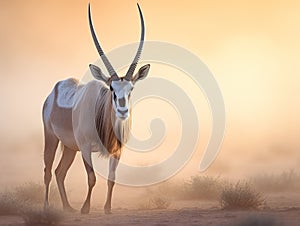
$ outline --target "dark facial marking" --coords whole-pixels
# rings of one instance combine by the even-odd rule
[[[117,100],[119,101],[119,106],[121,107],[125,107],[125,104],[126,102],[124,97]]]
[[[122,114],[123,115],[127,113],[128,111],[128,109],[124,110],[119,110],[118,108],[118,112]]]

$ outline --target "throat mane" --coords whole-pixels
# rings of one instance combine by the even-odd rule
[[[116,117],[116,114],[112,105],[112,99],[111,94],[108,89],[103,87],[103,90],[100,90],[100,94],[97,99],[95,109],[95,119],[96,129],[99,137],[102,143],[103,148],[101,148],[100,155],[107,157],[110,155],[115,155],[122,152],[121,151],[124,145],[127,141],[130,133],[131,121],[131,117],[124,121]]]

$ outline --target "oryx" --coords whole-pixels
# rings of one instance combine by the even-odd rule
[[[81,213],[88,213],[90,209],[90,201],[92,190],[95,184],[96,179],[91,159],[91,152],[94,151],[95,142],[84,138],[86,143],[91,143],[90,148],[84,148],[83,151],[78,143],[87,134],[92,130],[92,126],[87,126],[93,124],[97,133],[97,137],[102,146],[99,150],[101,156],[109,157],[109,172],[107,198],[104,207],[105,213],[111,213],[111,202],[112,192],[115,181],[115,173],[121,153],[122,148],[128,137],[131,123],[131,116],[130,95],[137,81],[146,77],[150,68],[149,64],[142,66],[137,73],[133,76],[136,67],[143,47],[145,30],[142,12],[138,4],[138,8],[141,22],[141,36],[138,49],[133,61],[124,77],[119,77],[104,53],[97,39],[93,26],[91,17],[90,4],[88,7],[88,16],[90,29],[94,43],[101,58],[110,76],[110,77],[105,76],[99,67],[91,64],[89,66],[91,72],[94,78],[103,82],[94,80],[84,84],[80,84],[77,80],[72,78],[61,81],[57,83],[45,101],[43,107],[43,117],[45,144],[44,149],[44,162],[45,166],[44,170],[45,196],[45,209],[49,205],[48,201],[49,185],[52,175],[51,171],[57,147],[60,140],[63,152],[61,159],[55,171],[56,178],[64,210],[73,210],[68,201],[65,189],[64,182],[65,176],[75,157],[77,151],[81,151],[88,178],[88,193],[85,201],[81,209]],[[74,128],[74,112],[79,112],[77,116],[77,121],[76,128]],[[92,106],[85,107],[91,99],[95,100]]]

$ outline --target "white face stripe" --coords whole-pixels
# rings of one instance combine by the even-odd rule
[[[134,87],[132,82],[122,79],[124,80],[113,81],[111,82],[111,86],[113,90],[115,97],[115,99],[113,96],[113,101],[112,99],[114,110],[115,108],[116,115],[117,117],[126,119],[127,118],[129,117],[129,95]]]
[[[131,81],[123,80],[122,81],[120,80],[116,81],[112,81],[111,84],[112,87],[116,93],[117,93],[123,90],[124,91],[131,91],[131,90],[133,87],[133,85]]]

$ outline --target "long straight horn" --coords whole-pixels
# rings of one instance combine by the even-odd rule
[[[142,50],[144,42],[145,28],[143,16],[142,12],[138,3],[137,4],[138,8],[141,22],[141,34],[139,46],[135,57],[132,63],[131,63],[130,67],[125,76],[125,79],[129,81],[130,81],[134,72],[140,57]]]
[[[89,23],[90,29],[93,39],[94,43],[101,58],[105,66],[113,80],[118,80],[119,78],[117,74],[107,58],[101,47],[99,43],[96,35],[94,30],[91,15],[90,4],[88,4],[88,11]]]

